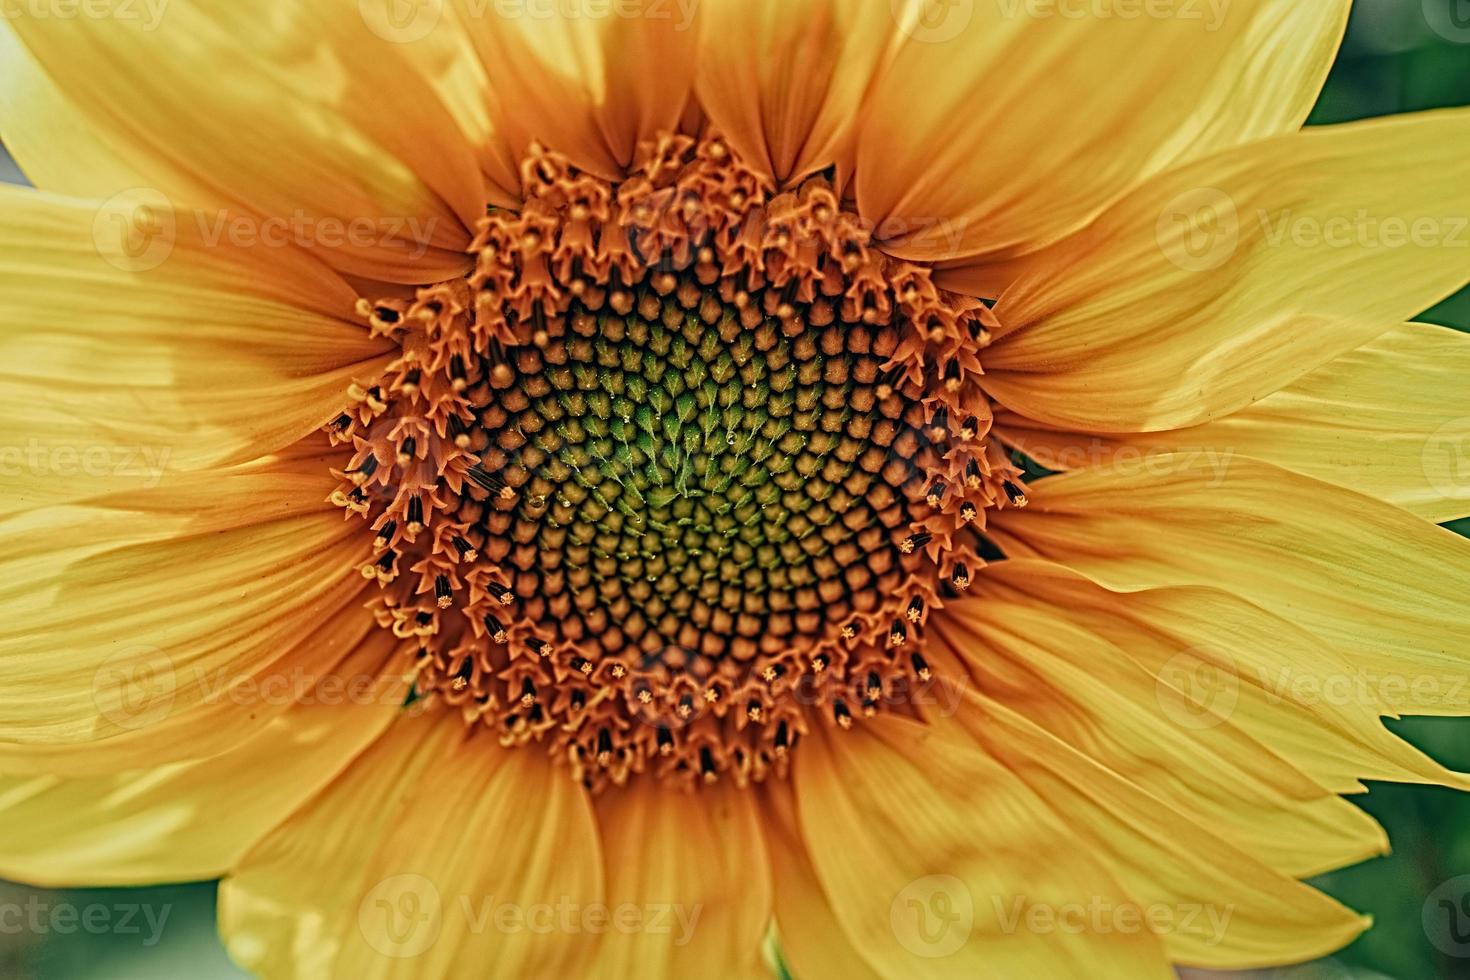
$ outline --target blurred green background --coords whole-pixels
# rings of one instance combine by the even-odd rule
[[[1427,936],[1423,915],[1426,899],[1444,882],[1470,873],[1470,795],[1420,787],[1378,786],[1356,801],[1387,827],[1395,849],[1393,855],[1324,877],[1319,884],[1346,904],[1375,916],[1375,928],[1328,962],[1257,976],[1298,980],[1422,980],[1470,976],[1470,959],[1443,955]],[[156,939],[141,915],[136,932],[88,930],[79,923],[72,932],[15,930],[0,921],[0,977],[45,980],[153,980],[176,977],[206,980],[244,976],[229,963],[214,935],[214,884],[53,892],[0,882],[0,903],[68,903],[77,907],[139,905],[168,916]],[[1422,109],[1470,104],[1470,1],[1450,0],[1357,0],[1347,42],[1311,121],[1322,124]],[[1391,726],[1451,767],[1470,771],[1470,720],[1412,719]],[[1470,331],[1470,289],[1426,314],[1426,319]],[[0,180],[18,182],[23,178],[0,151]],[[1470,520],[1455,528],[1470,537]],[[1191,972],[1191,980],[1208,976]]]

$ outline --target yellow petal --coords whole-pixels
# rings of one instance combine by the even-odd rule
[[[107,667],[94,682],[101,688],[115,674],[124,679],[132,708],[115,716],[124,724],[102,725],[98,737],[83,740],[0,742],[0,772],[21,775],[91,777],[218,755],[253,737],[318,684],[326,685],[326,699],[350,697],[365,703],[381,699],[400,704],[404,698],[393,693],[410,671],[416,650],[377,625],[367,605],[377,587],[363,581],[361,591],[344,598],[342,607],[283,639],[274,658],[253,660],[247,670],[220,667],[199,678],[199,697],[177,699],[178,680],[172,669],[156,671],[152,654],[128,667]]]
[[[1369,816],[1323,787],[1232,721],[1228,712],[1201,708],[1170,674],[1152,673],[1130,657],[1130,652],[1040,597],[991,587],[980,599],[946,607],[932,619],[934,644],[954,652],[974,683],[984,692],[1160,801],[1163,806],[1202,826],[1271,867],[1298,878],[1332,870],[1387,851],[1387,839]]]
[[[1145,932],[1056,929],[1044,935],[1027,923],[1031,906],[1056,911],[1091,900],[1123,905],[1128,893],[1081,848],[1071,845],[1078,832],[1069,818],[1065,824],[1007,768],[958,731],[887,716],[840,734],[822,727],[803,740],[795,756],[793,777],[800,829],[815,872],[850,942],[885,980],[922,976],[942,980],[977,977],[1070,976],[1121,978],[1172,978],[1156,937]]]
[[[845,174],[851,171],[852,144],[860,111],[884,53],[892,46],[897,26],[888,5],[867,0],[718,0],[703,7],[696,85],[701,103],[713,126],[724,135],[746,163],[785,184],[834,164]]]
[[[1018,2],[928,4],[915,1],[904,24],[910,39],[874,90],[859,142],[857,190],[862,214],[882,226],[897,255],[925,260],[1002,259],[1034,250],[1079,227],[1137,180],[1207,152],[1295,128],[1306,117],[1343,31],[1349,0],[1304,5],[1291,0],[1254,0],[1224,4],[1174,5],[1166,16],[1077,12],[1077,5]]]
[[[1004,294],[996,308],[1004,333],[986,353],[986,388],[1007,408],[1051,426],[1102,432],[1155,431],[1201,423],[1236,411],[1369,340],[1455,291],[1468,277],[1458,239],[1470,241],[1470,186],[1457,178],[1457,164],[1470,144],[1470,112],[1453,111],[1307,131],[1233,150],[1151,180],[1119,202],[1085,231],[1051,249],[1036,269]]]
[[[1231,415],[1203,425],[1161,432],[1082,436],[1045,428],[1008,412],[997,419],[997,434],[1052,470],[1069,470],[1128,454],[1136,458],[1156,452],[1195,452],[1221,460],[1237,454],[1252,456],[1387,501],[1439,524],[1470,515],[1470,393],[1462,381],[1470,372],[1470,337],[1455,330],[1412,322],[1323,365],[1284,388]]]
[[[42,188],[102,199],[144,186],[195,209],[198,221],[215,220],[225,208],[244,216],[259,235],[280,234],[307,246],[341,270],[390,281],[420,283],[447,278],[466,267],[463,251],[488,196],[473,145],[436,88],[454,71],[448,56],[469,57],[469,51],[400,44],[374,31],[356,0],[330,0],[275,9],[269,16],[226,0],[177,0],[156,16],[140,7],[134,18],[40,18],[25,14],[7,21],[44,77],[26,87],[56,93],[69,107],[55,133],[43,112],[57,100],[7,104],[2,131],[20,133],[21,163]],[[89,168],[47,162],[78,150],[58,139],[83,126],[97,135],[84,145],[111,149]]]
[[[299,701],[262,696],[256,705],[275,716],[246,740],[211,758],[75,779],[0,777],[0,812],[8,829],[0,849],[0,875],[49,887],[144,884],[214,878],[226,873],[249,848],[349,764],[397,716],[409,688],[405,680],[347,687],[321,675],[305,675],[314,682],[299,690]],[[375,678],[384,665],[381,651],[363,647],[336,664],[333,677],[348,683]]]
[[[692,93],[699,4],[649,4],[635,12],[610,8],[604,17],[556,4],[533,5],[530,11],[470,0],[453,0],[453,5],[482,60],[512,149],[522,154],[533,139],[567,155],[580,166],[607,179],[618,179],[637,157],[640,143],[676,129]]]
[[[1065,818],[1071,847],[1094,853],[1125,886],[1135,914],[1153,925],[1174,963],[1224,969],[1246,969],[1302,962],[1336,951],[1361,933],[1370,923],[1318,891],[1266,865],[1214,835],[1209,829],[1170,812],[1151,796],[1007,707],[976,693],[970,711],[956,716],[982,746]],[[1124,920],[1109,914],[1105,911],[1095,920],[1118,929]]]
[[[273,978],[338,976],[425,978],[458,977],[471,962],[476,976],[514,980],[524,977],[583,975],[597,939],[582,913],[602,902],[601,856],[591,808],[583,790],[539,751],[502,749],[487,730],[470,737],[460,717],[439,710],[423,715],[405,714],[340,777],[257,845],[220,887],[220,929],[232,957],[250,972]]]
[[[167,732],[172,721],[220,696],[232,683],[256,677],[278,664],[319,621],[361,600],[362,531],[323,499],[335,480],[309,458],[284,467],[259,466],[166,479],[156,491],[20,513],[0,522],[7,544],[0,589],[0,683],[6,690],[9,709],[0,721],[0,741],[15,746],[71,743],[78,746],[143,730]]]
[[[1081,572],[1109,588],[1126,591],[1175,586],[1217,588],[1240,596],[1324,639],[1353,665],[1352,688],[1386,713],[1457,715],[1470,713],[1470,679],[1464,647],[1464,596],[1470,587],[1470,542],[1393,506],[1246,457],[1235,458],[1222,471],[1188,455],[1155,457],[1145,466],[1080,471],[1032,483],[1029,508],[998,513],[992,525],[1006,554],[1044,557]]]
[[[754,793],[726,784],[688,795],[650,781],[607,793],[596,802],[607,869],[607,904],[614,909],[642,909],[639,928],[609,931],[592,976],[601,980],[673,980],[715,972],[733,978],[766,977],[760,949],[772,915],[770,873]]]
[[[789,782],[768,782],[763,788],[763,825],[772,865],[775,909],[781,955],[793,975],[804,980],[882,980],[847,940],[817,876],[800,836]]]
[[[102,207],[21,188],[0,187],[0,275],[7,281],[6,331],[0,339],[0,430],[5,448],[0,467],[8,505],[72,499],[120,488],[156,486],[164,471],[191,469],[254,458],[294,443],[336,415],[354,378],[374,376],[386,362],[384,342],[370,340],[364,327],[348,322],[356,295],[340,278],[305,254],[289,249],[235,246],[212,241],[153,197],[142,193],[123,205]]]
[[[1049,610],[1064,611],[1067,623],[1107,639],[1164,684],[1190,695],[1189,702],[1170,697],[1168,715],[1179,725],[1194,729],[1222,724],[1228,720],[1335,793],[1364,793],[1363,779],[1464,786],[1467,778],[1444,769],[1380,724],[1380,703],[1373,688],[1356,682],[1352,665],[1328,645],[1299,626],[1218,589],[1202,587],[1153,588],[1127,592],[1111,591],[1064,567],[1036,559],[1011,559],[988,566],[972,586],[986,603],[1032,601]]]

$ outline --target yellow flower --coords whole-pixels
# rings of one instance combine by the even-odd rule
[[[262,976],[757,977],[771,934],[795,977],[1172,977],[1171,963],[1230,969],[1302,961],[1341,947],[1366,924],[1301,879],[1385,851],[1382,829],[1343,798],[1371,779],[1467,785],[1384,730],[1382,716],[1470,713],[1463,614],[1470,545],[1432,523],[1470,514],[1461,450],[1470,436],[1470,340],[1409,319],[1464,284],[1470,113],[1455,111],[1300,132],[1347,20],[1348,0],[1141,4],[869,0],[179,1],[81,6],[66,20],[32,3],[0,31],[0,134],[38,189],[2,190],[4,527],[0,874],[45,885],[126,884],[221,877],[220,927],[234,958]]]

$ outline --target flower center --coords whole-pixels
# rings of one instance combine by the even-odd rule
[[[1024,502],[1016,470],[989,441],[990,408],[975,382],[991,316],[984,304],[937,290],[926,268],[885,257],[820,176],[778,196],[718,142],[666,137],[638,172],[616,185],[579,172],[562,157],[537,148],[523,164],[525,204],[519,212],[492,211],[480,227],[470,276],[419,291],[416,300],[362,304],[372,332],[395,339],[402,353],[376,387],[353,390],[353,405],[329,430],[355,450],[334,500],[371,520],[374,553],[362,572],[382,585],[378,621],[419,646],[418,692],[457,705],[470,723],[491,727],[505,744],[544,743],[593,788],[645,771],[684,781],[732,775],[742,783],[784,770],[788,753],[808,726],[905,705],[931,679],[920,636],[928,612],[965,589],[979,561],[974,532],[986,507]]]

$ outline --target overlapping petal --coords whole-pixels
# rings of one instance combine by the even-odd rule
[[[536,753],[501,749],[487,733],[472,739],[459,717],[432,711],[403,716],[335,781],[254,847],[220,889],[220,928],[232,956],[247,969],[268,978],[332,976],[387,977],[452,977],[473,961],[477,975],[514,980],[529,976],[584,977],[599,935],[583,926],[582,912],[603,901],[602,864],[593,812],[582,788]]]
[[[1462,250],[1448,246],[1470,226],[1470,192],[1455,168],[1470,143],[1470,112],[1458,110],[1308,131],[1234,150],[1158,177],[1131,193],[1084,231],[1051,249],[1039,267],[1009,289],[995,308],[1004,332],[985,353],[986,387],[1006,408],[1050,426],[1085,432],[1155,431],[1205,423],[1240,409],[1362,345],[1452,293],[1468,278]]]
[[[1125,16],[1111,5],[1025,2],[928,3],[891,4],[908,39],[869,99],[857,154],[857,197],[863,215],[879,225],[895,253],[910,259],[985,262],[1035,251],[1081,225],[1141,178],[1211,151],[1294,129],[1306,118],[1346,24],[1348,0],[1303,5],[1292,0],[1254,0],[1213,6],[1170,4]]]

